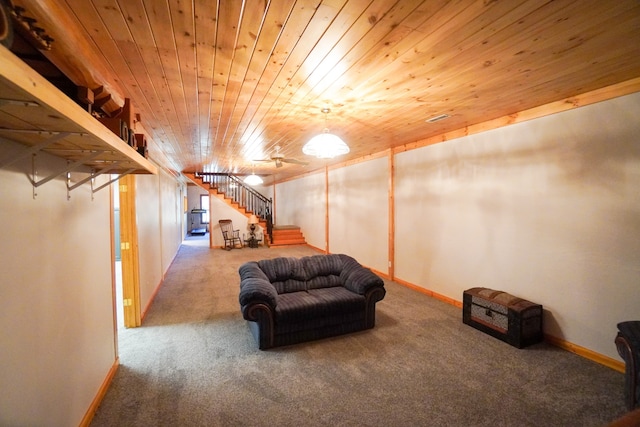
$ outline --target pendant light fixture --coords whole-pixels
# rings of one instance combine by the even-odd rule
[[[322,133],[313,137],[304,145],[303,150],[304,154],[326,159],[333,158],[337,156],[349,153],[350,150],[347,144],[338,136],[330,133],[327,124],[327,115],[331,110],[328,108],[324,108],[320,111],[325,115],[325,127]]]
[[[252,165],[252,174],[245,177],[244,179],[244,183],[245,183],[252,186],[262,184],[263,182],[262,178],[255,174]]]

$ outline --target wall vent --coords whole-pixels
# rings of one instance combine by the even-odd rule
[[[430,118],[425,121],[428,123],[433,123],[447,118],[451,116],[448,115],[446,114],[441,114]]]

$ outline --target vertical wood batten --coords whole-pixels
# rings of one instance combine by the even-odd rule
[[[388,189],[389,196],[388,197],[388,210],[389,214],[388,225],[388,275],[391,280],[394,280],[395,274],[394,275],[395,265],[395,159],[393,151],[390,149],[388,152],[389,172]]]
[[[131,300],[131,304],[124,304],[124,323],[126,327],[137,327],[141,325],[140,291],[139,286],[138,236],[136,220],[135,179],[135,175],[127,175],[119,179],[120,200],[121,242],[125,245],[121,253],[121,257],[123,289],[123,300]]]

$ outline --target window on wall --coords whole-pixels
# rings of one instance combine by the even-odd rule
[[[209,215],[209,195],[200,195],[200,209],[207,211],[203,213],[201,213],[201,218],[200,222],[203,224],[207,224],[210,222]]]

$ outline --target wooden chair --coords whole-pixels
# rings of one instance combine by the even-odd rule
[[[218,221],[220,226],[224,241],[224,249],[229,250],[234,249],[238,244],[241,249],[243,246],[242,239],[241,239],[239,230],[234,230],[233,227],[232,220],[228,219],[222,219]]]

